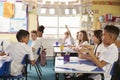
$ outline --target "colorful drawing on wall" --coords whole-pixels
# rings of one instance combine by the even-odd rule
[[[0,16],[3,16],[3,4],[4,3],[0,2]]]

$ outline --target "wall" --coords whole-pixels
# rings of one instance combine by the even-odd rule
[[[99,23],[98,20],[99,16],[104,15],[108,13],[110,13],[114,16],[120,16],[120,0],[93,0],[92,10],[95,12],[93,16],[94,16],[93,28],[96,29],[100,29]],[[110,2],[116,2],[114,4]],[[101,2],[100,4],[100,1],[103,1],[103,3]]]

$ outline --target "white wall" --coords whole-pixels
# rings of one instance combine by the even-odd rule
[[[53,56],[53,44],[57,41],[61,42],[61,38],[60,40],[55,39],[45,38],[43,43],[41,44],[45,47],[43,48],[46,48],[47,56]]]

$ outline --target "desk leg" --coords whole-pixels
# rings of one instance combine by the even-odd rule
[[[55,73],[55,80],[59,80],[59,73]]]
[[[54,55],[53,66],[55,66],[55,58],[57,55],[58,54],[54,52]]]

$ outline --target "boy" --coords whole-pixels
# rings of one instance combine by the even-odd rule
[[[32,30],[31,33],[31,40],[29,40],[28,45],[31,46],[33,42],[37,39],[37,31],[36,30]]]
[[[29,46],[27,44],[29,40],[29,32],[25,30],[19,30],[16,35],[16,37],[18,41],[18,43],[13,43],[8,46],[5,50],[5,53],[11,57],[13,59],[11,63],[11,74],[12,76],[16,76],[22,74],[22,72],[21,72],[23,68],[23,65],[21,63],[26,53],[27,55],[28,53],[30,61],[33,66],[35,64],[35,60],[33,55],[32,48]]]
[[[103,68],[104,72],[105,70],[104,76],[104,80],[110,80],[111,78],[110,72],[112,68],[114,62],[118,60],[118,49],[116,45],[115,46],[115,42],[119,34],[119,28],[115,26],[111,25],[106,25],[103,32],[103,42],[106,48],[104,49],[98,57],[98,58],[94,55],[92,50],[88,51],[90,52],[88,53],[91,58],[91,59],[98,67]]]

